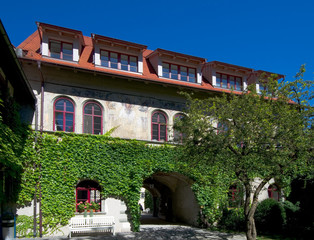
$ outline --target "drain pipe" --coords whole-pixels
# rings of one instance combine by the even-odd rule
[[[36,217],[37,211],[37,183],[35,186],[34,200],[33,213],[34,218],[33,221],[33,237],[35,238],[37,235],[37,221]],[[35,148],[37,145],[37,141],[38,135],[37,137],[38,131],[38,103],[36,100],[36,103],[35,108],[36,106],[35,113],[35,140],[34,138],[35,144]],[[34,163],[33,167],[36,168],[36,163]]]
[[[43,130],[43,125],[44,99],[44,79],[43,74],[41,68],[41,61],[38,61],[38,69],[40,73],[41,81],[41,101],[40,120],[40,133],[42,136]],[[42,198],[41,185],[40,180],[41,182],[41,164],[40,162],[39,169],[39,208],[39,237],[42,238],[42,205],[41,207],[42,202]]]

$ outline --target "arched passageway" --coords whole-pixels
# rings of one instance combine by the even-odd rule
[[[150,177],[144,180],[143,186],[151,195],[151,202],[150,217],[158,218],[160,224],[169,222],[174,223],[181,223],[196,226],[198,217],[199,209],[195,196],[191,188],[192,180],[181,174],[172,172],[170,173],[159,172],[154,174]],[[147,221],[147,213],[142,214],[141,222],[142,224],[151,223],[151,221]]]

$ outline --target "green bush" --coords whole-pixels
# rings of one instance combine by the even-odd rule
[[[269,233],[281,233],[286,223],[286,215],[285,210],[282,205],[282,203],[275,201],[277,200],[271,199],[266,199],[258,204],[255,214],[255,221],[258,232]]]
[[[245,229],[245,218],[243,208],[237,208],[227,209],[227,208],[223,210],[223,214],[218,224],[218,227],[229,230],[238,231],[244,231]]]
[[[18,237],[32,237],[33,235],[33,216],[19,215],[16,219],[16,232]],[[38,228],[38,225],[37,226]],[[38,232],[38,229],[37,230]]]

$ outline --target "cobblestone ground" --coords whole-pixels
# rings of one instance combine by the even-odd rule
[[[216,232],[191,227],[174,225],[161,226],[159,225],[141,225],[141,231],[135,233],[131,232],[125,233],[117,233],[116,236],[109,235],[89,236],[72,237],[71,239],[74,240],[128,240],[132,239],[135,240],[180,240],[184,239],[199,240],[207,239],[224,240],[246,240],[245,235]],[[46,237],[41,240],[47,240],[52,239],[56,240],[67,239],[66,237],[52,237],[50,238]]]

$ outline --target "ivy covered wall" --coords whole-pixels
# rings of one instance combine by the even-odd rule
[[[138,206],[139,193],[145,179],[157,172],[178,172],[193,180],[192,189],[202,210],[201,220],[209,222],[215,221],[220,215],[219,205],[226,199],[228,177],[216,175],[215,166],[189,166],[181,158],[180,148],[168,145],[153,146],[134,140],[125,140],[104,136],[57,133],[44,133],[38,140],[36,145],[28,144],[23,154],[25,167],[23,172],[18,204],[22,205],[32,200],[35,192],[35,185],[40,183],[42,194],[42,205],[44,234],[48,229],[53,230],[59,226],[68,224],[68,220],[75,215],[75,187],[80,180],[88,179],[97,181],[101,185],[103,198],[112,197],[124,200],[128,209],[128,215],[133,230],[138,232],[140,214]],[[34,134],[30,139],[34,138]]]

